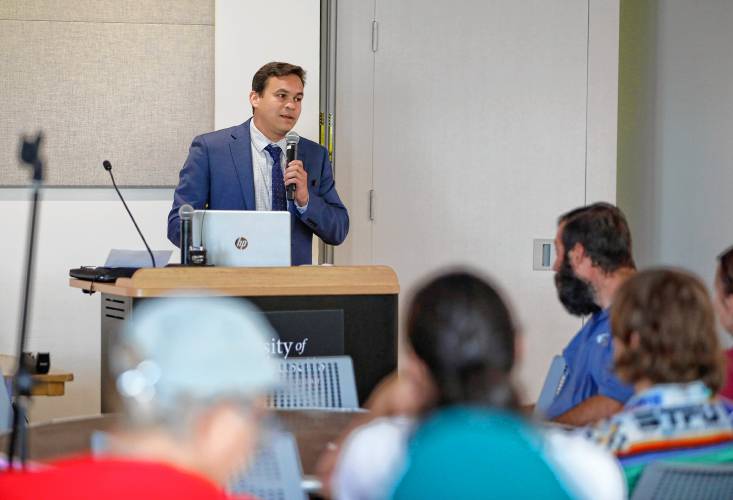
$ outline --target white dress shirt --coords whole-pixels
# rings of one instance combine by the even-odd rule
[[[272,173],[273,161],[270,155],[265,149],[270,143],[280,147],[281,151],[281,159],[280,164],[284,174],[286,159],[285,155],[286,145],[285,137],[276,143],[273,143],[263,134],[256,128],[253,118],[250,123],[251,148],[256,210],[261,211],[268,211],[272,210]],[[303,207],[298,206],[295,202],[296,207],[301,214],[305,212],[307,208],[307,204]]]

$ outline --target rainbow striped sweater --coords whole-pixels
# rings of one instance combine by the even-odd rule
[[[632,397],[621,412],[588,431],[591,438],[615,454],[624,470],[628,484],[628,490],[630,495],[646,465],[658,460],[671,461],[711,463],[733,462],[733,405],[729,400],[715,398],[711,390],[700,381],[687,384],[666,384],[654,386]]]

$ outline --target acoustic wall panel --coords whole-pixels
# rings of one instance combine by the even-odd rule
[[[214,2],[209,0],[46,0],[3,0],[0,4],[0,19],[69,21],[80,22],[110,22],[176,24],[197,24],[212,25],[214,16]]]
[[[168,2],[139,2],[139,15],[123,14],[120,22],[109,22],[111,15],[96,15],[103,22],[8,19],[0,20],[0,65],[3,75],[0,85],[0,185],[9,186],[27,185],[30,174],[17,166],[18,134],[43,129],[46,135],[45,154],[47,161],[46,185],[55,186],[108,186],[107,174],[100,167],[103,159],[113,162],[118,183],[127,186],[173,186],[177,181],[177,174],[185,158],[192,137],[213,129],[214,37],[212,2],[205,2],[210,8],[193,10],[204,23],[192,24],[195,18],[181,15],[187,5],[199,2],[181,2],[182,7]],[[119,9],[106,1],[98,4],[116,15]],[[51,8],[43,14],[53,17]],[[172,21],[164,23],[166,13]]]

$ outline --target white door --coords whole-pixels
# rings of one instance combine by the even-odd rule
[[[513,305],[525,338],[525,355],[520,372],[530,400],[536,396],[552,355],[560,351],[580,325],[580,321],[566,314],[557,301],[551,272],[532,270],[534,238],[553,238],[558,215],[586,201],[589,16],[587,0],[546,1],[462,0],[447,2],[377,0],[375,18],[379,29],[373,60],[373,102],[362,98],[362,126],[372,125],[372,185],[375,195],[374,221],[362,217],[352,218],[352,233],[360,242],[357,254],[365,257],[368,243],[372,262],[391,266],[397,271],[403,292],[402,305],[414,284],[436,270],[455,265],[471,266],[494,278]],[[363,206],[359,189],[352,189],[354,205]]]

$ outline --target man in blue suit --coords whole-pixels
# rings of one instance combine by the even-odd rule
[[[315,234],[328,244],[337,245],[343,242],[348,232],[349,224],[348,212],[337,194],[327,150],[315,142],[301,138],[298,147],[298,158],[286,165],[285,153],[286,145],[285,136],[296,124],[300,114],[306,73],[301,67],[279,62],[271,62],[259,69],[254,75],[249,100],[253,110],[253,117],[240,125],[197,136],[193,141],[180,175],[168,221],[168,238],[178,247],[180,238],[179,208],[187,202],[196,209],[227,210],[288,210],[291,215],[291,261],[293,265],[310,264],[312,260],[312,235]],[[294,201],[286,201],[285,193],[287,185],[295,185]]]

